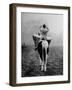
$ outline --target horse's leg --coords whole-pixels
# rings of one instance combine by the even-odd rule
[[[41,71],[45,70],[44,69],[44,58],[43,51],[43,47],[42,50],[42,55],[41,66]]]
[[[44,71],[46,71],[46,62],[45,60],[44,67]]]
[[[39,55],[40,66],[41,64],[42,66],[42,61]]]
[[[46,53],[46,58],[44,64],[44,71],[46,71],[47,67],[46,68],[47,63],[47,59],[48,57]]]
[[[43,65],[44,67],[43,60],[41,66],[41,71],[43,71],[43,67],[44,69]]]
[[[46,71],[46,60],[44,63],[44,71]]]
[[[41,69],[42,72],[43,70],[43,64],[44,66],[43,62],[40,57],[39,57]]]

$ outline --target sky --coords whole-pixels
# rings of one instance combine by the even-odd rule
[[[25,43],[29,45],[30,45],[34,44],[33,40],[32,35],[38,33],[40,31],[40,27],[42,24],[46,24],[49,29],[48,36],[52,38],[51,45],[52,46],[62,46],[63,44],[63,15],[61,14],[55,14],[45,13],[47,14],[41,13],[29,13],[21,12],[21,42],[22,44]]]

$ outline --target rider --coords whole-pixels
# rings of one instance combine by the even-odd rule
[[[47,40],[47,34],[49,30],[47,26],[44,24],[41,26],[40,27],[40,34],[38,31],[38,34],[40,37],[39,43],[40,42],[44,40]],[[35,47],[35,51],[37,48],[38,47]]]
[[[47,34],[49,30],[47,26],[44,24],[40,27],[40,31],[41,39],[39,40],[47,40]]]

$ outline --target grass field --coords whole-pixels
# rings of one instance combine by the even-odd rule
[[[47,71],[46,72],[40,71],[39,58],[37,51],[34,50],[34,46],[28,46],[30,45],[26,46],[23,46],[22,49],[22,61],[21,65],[22,63],[21,76],[24,77],[39,76],[44,76],[59,75],[63,75],[63,51],[62,47],[53,47],[55,46],[51,47],[50,46],[49,53],[49,57],[47,61]]]

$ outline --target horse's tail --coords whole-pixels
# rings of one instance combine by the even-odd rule
[[[42,58],[45,62],[46,58],[46,51],[44,47],[42,49]]]

